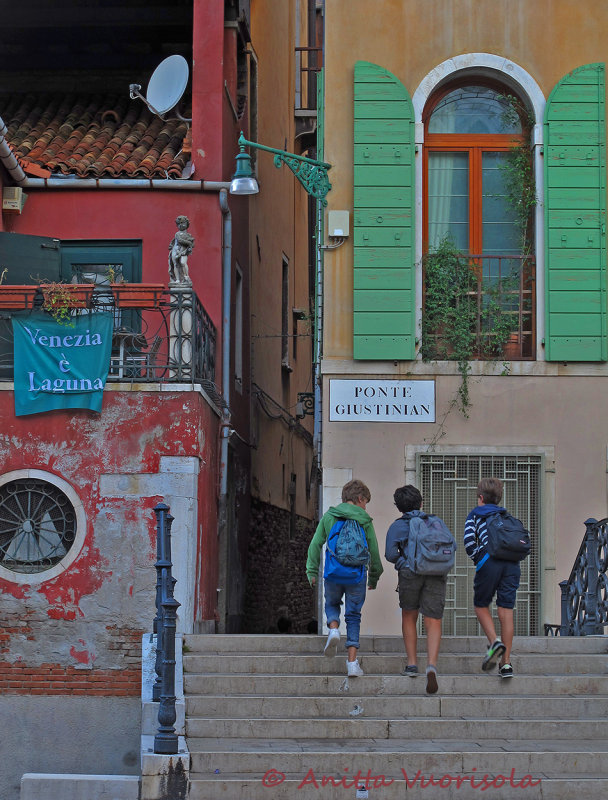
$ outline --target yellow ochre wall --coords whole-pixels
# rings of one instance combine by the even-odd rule
[[[369,61],[391,71],[405,86],[412,97],[426,74],[448,59],[470,53],[487,53],[513,61],[535,80],[546,99],[557,82],[575,67],[607,60],[608,3],[591,0],[325,0],[325,160],[332,164],[328,209],[345,210],[353,211],[353,74],[355,61]],[[437,451],[446,446],[505,449],[520,446],[522,455],[536,446],[555,456],[546,460],[542,502],[542,589],[541,622],[560,622],[558,581],[567,578],[584,532],[584,519],[607,517],[607,367],[605,363],[560,364],[540,362],[513,363],[507,371],[499,364],[474,362],[471,380],[471,406],[468,420],[455,408],[446,416]],[[368,510],[374,518],[382,554],[387,527],[397,515],[391,496],[395,488],[413,477],[406,473],[405,445],[425,446],[437,435],[439,424],[328,422],[327,406],[330,378],[396,379],[410,377],[436,380],[436,420],[442,420],[459,385],[455,363],[352,361],[352,236],[342,247],[325,253],[324,266],[323,373],[323,438],[324,508],[336,500],[336,486],[351,475],[367,482],[373,494]],[[400,621],[394,567],[387,563],[377,591],[369,593],[363,613],[362,633],[400,633]],[[454,531],[461,545],[463,531]]]

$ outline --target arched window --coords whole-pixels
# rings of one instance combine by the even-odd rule
[[[508,88],[480,79],[470,79],[442,87],[430,97],[425,109],[423,209],[424,226],[423,239],[424,252],[431,255],[447,241],[465,257],[476,277],[476,284],[469,294],[474,295],[477,303],[476,337],[476,356],[481,358],[494,356],[499,352],[512,358],[532,358],[534,354],[534,275],[532,205],[521,192],[534,192],[533,186],[525,184],[532,174],[530,151],[528,147],[530,122],[524,103]],[[503,326],[509,325],[513,332],[504,336],[511,340],[509,353],[493,346],[497,316],[488,310],[500,306]]]

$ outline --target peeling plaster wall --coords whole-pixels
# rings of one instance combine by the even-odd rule
[[[143,630],[151,630],[155,609],[156,518],[152,509],[161,500],[169,504],[175,520],[173,553],[177,582],[176,596],[180,603],[178,629],[189,632],[202,611],[212,609],[216,597],[201,597],[197,582],[197,559],[205,552],[205,568],[213,572],[216,531],[216,469],[217,417],[201,393],[194,392],[128,392],[107,390],[101,416],[79,411],[62,411],[28,417],[14,418],[12,392],[0,390],[0,413],[5,421],[0,437],[0,474],[16,470],[37,469],[58,476],[71,485],[83,504],[87,530],[79,555],[66,570],[51,580],[26,583],[30,576],[18,576],[19,582],[0,578],[0,661],[12,667],[13,686],[7,691],[23,692],[28,685],[27,673],[19,667],[40,667],[48,673],[50,665],[57,669],[55,689],[69,692],[70,675],[65,671],[66,686],[61,687],[60,670],[139,671],[140,653],[137,639]],[[103,685],[106,694],[137,693],[137,683],[132,693],[109,678]],[[208,509],[204,527],[197,516],[201,503]]]

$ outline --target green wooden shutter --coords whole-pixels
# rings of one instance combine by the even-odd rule
[[[605,207],[606,179],[605,142],[605,104],[604,63],[581,66],[563,78],[554,88],[548,100],[545,115],[545,209],[546,295],[546,359],[552,361],[603,361],[607,359],[606,326],[606,268]]]
[[[40,280],[57,281],[62,280],[60,256],[60,241],[53,238],[8,232],[0,232],[0,272],[6,268],[7,272],[4,278],[4,284],[38,284]]]
[[[354,278],[353,351],[354,359],[388,360],[414,359],[415,353],[414,189],[415,183],[414,156],[415,151],[413,106],[405,88],[397,78],[385,69],[367,62],[357,62],[355,66],[354,95]]]

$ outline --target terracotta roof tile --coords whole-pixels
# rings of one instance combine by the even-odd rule
[[[141,101],[131,101],[128,96],[106,95],[68,95],[54,94],[0,95],[0,114],[8,129],[7,140],[25,172],[35,170],[80,177],[144,178],[180,178],[190,156],[190,145],[183,151],[184,140],[188,133],[188,124],[176,119],[165,121],[151,114]]]

